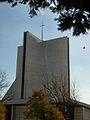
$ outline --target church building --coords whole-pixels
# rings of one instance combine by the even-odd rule
[[[68,90],[67,97],[70,96],[70,83],[69,56],[69,38],[67,37],[57,38],[44,41],[38,38],[31,33],[27,31],[28,32],[24,32],[23,41],[23,45],[18,47],[17,60],[16,78],[15,80],[5,95],[3,99],[5,99],[5,103],[8,109],[7,114],[7,120],[27,120],[24,115],[24,107],[27,101],[32,94],[33,90],[39,90],[43,88],[42,81],[43,83],[43,76],[46,75],[50,77],[52,74],[58,79],[56,80],[60,80],[61,75],[65,78],[63,82],[66,84],[65,89],[67,92]],[[85,104],[78,103],[74,111],[74,120],[89,120],[90,118],[90,106]],[[82,118],[83,115],[86,115],[87,119]],[[58,81],[61,82],[62,82],[62,81]],[[87,113],[86,111],[87,109]],[[80,111],[80,115],[79,113]]]

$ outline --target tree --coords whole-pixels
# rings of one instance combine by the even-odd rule
[[[0,2],[7,2],[12,4],[12,8],[13,7],[19,3],[24,4],[28,3],[28,4],[30,7],[30,11],[29,13],[31,17],[35,16],[40,9],[48,8],[52,11],[50,12],[56,13],[58,14],[58,18],[54,19],[57,21],[58,25],[58,30],[62,31],[63,32],[67,30],[71,30],[72,28],[73,34],[73,35],[78,36],[81,34],[86,34],[90,28],[90,1],[88,0],[0,0]]]
[[[70,94],[70,98],[75,101],[79,101],[80,100],[79,87],[77,83],[75,82],[77,81],[72,81]]]
[[[7,78],[6,72],[5,72],[1,70],[0,71],[0,98],[3,98],[1,97],[5,94],[3,94],[8,85],[7,86],[6,80],[6,76]]]
[[[65,119],[62,113],[58,108],[57,106],[56,108],[56,105],[51,103],[48,98],[44,91],[42,90],[38,91],[34,91],[32,97],[31,96],[27,103],[25,107],[25,114],[28,119],[34,119],[32,118],[36,119],[34,118],[41,120],[65,120]]]
[[[60,112],[61,110],[66,120],[72,120],[73,118],[72,114],[73,112],[73,107],[76,103],[76,101],[77,101],[79,97],[79,93],[76,82],[74,80],[73,84],[72,82],[71,93],[70,90],[71,89],[67,88],[66,78],[62,75],[61,76],[59,79],[55,76],[53,74],[50,76],[46,75],[42,75],[44,76],[43,78],[43,82],[44,90],[46,93],[49,99],[55,103],[56,103],[56,104],[60,110]]]
[[[2,98],[3,93],[5,90],[7,86],[6,80],[7,74],[6,76],[6,72],[5,72],[0,69],[0,99]],[[5,105],[4,105],[2,100],[0,100],[0,115],[0,120],[6,120],[6,109]]]
[[[0,101],[0,120],[6,120],[6,109],[3,103]]]
[[[42,81],[44,82],[42,82],[44,89],[48,96],[50,100],[56,103],[65,102],[70,100],[70,91],[68,87],[66,81],[65,83],[66,79],[67,78],[63,77],[63,76],[62,74],[60,78],[58,78],[55,76],[53,75],[55,74],[51,74],[49,77],[46,73],[46,75],[43,75],[43,80]]]

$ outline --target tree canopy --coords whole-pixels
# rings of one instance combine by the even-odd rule
[[[47,95],[43,92],[45,91],[39,90],[41,91],[34,91],[32,97],[31,96],[27,103],[25,107],[25,114],[28,119],[30,119],[34,118],[35,120],[35,118],[41,120],[65,120],[65,119],[62,113],[59,109],[58,107],[57,107],[49,101]]]
[[[6,120],[6,109],[3,103],[0,101],[0,120]]]
[[[12,8],[13,7],[19,3],[24,4],[28,3],[28,4],[30,7],[30,11],[29,13],[32,18],[33,16],[37,15],[37,11],[40,11],[40,9],[48,8],[52,11],[50,12],[56,13],[58,14],[58,18],[54,19],[57,21],[58,26],[58,30],[59,30],[63,32],[67,30],[71,30],[72,29],[74,37],[75,36],[79,36],[81,34],[86,34],[90,28],[90,1],[88,0],[0,0],[0,2],[7,2],[12,4]]]

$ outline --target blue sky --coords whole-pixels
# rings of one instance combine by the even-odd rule
[[[23,39],[23,32],[25,31],[29,31],[35,35],[40,38],[41,30],[40,26],[43,20],[45,26],[44,29],[44,40],[47,40],[53,38],[59,37],[68,36],[70,40],[70,61],[71,81],[73,81],[75,80],[79,87],[78,86],[80,93],[81,101],[85,102],[90,104],[90,31],[88,35],[82,35],[79,37],[73,37],[72,35],[72,31],[69,31],[62,33],[61,32],[57,30],[57,24],[54,20],[54,18],[58,15],[55,15],[51,13],[47,10],[40,12],[37,17],[35,17],[31,19],[29,16],[29,9],[28,5],[22,6],[24,5],[19,5],[13,8],[10,7],[10,5],[3,3],[5,4],[1,4],[0,2],[0,68],[7,72],[7,80],[8,80],[10,84],[14,81],[16,73],[16,67],[17,51],[17,47],[21,45],[22,45]],[[85,49],[83,49],[83,46],[85,46]]]

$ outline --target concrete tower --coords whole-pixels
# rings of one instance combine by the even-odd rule
[[[4,99],[7,98],[5,101],[6,104],[8,108],[8,120],[24,120],[23,109],[22,109],[24,106],[29,97],[32,95],[32,91],[35,90],[39,90],[43,87],[42,86],[43,75],[47,75],[51,76],[52,74],[58,79],[56,80],[60,80],[61,74],[64,78],[65,76],[64,82],[66,85],[66,91],[69,91],[70,86],[69,79],[69,41],[68,37],[65,37],[53,39],[45,41],[42,41],[38,38],[29,32],[24,32],[24,39],[23,46],[18,47],[17,64],[16,75],[16,79],[4,97]]]

